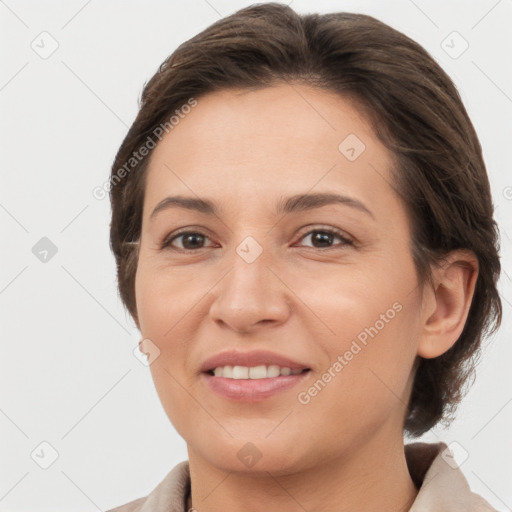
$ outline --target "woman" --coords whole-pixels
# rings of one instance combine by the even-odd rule
[[[140,111],[117,155],[111,173],[111,245],[117,264],[120,295],[141,333],[141,351],[147,354],[154,383],[168,417],[187,444],[189,460],[177,465],[150,494],[113,511],[221,511],[257,510],[387,511],[494,510],[471,490],[444,443],[404,445],[404,432],[416,437],[453,415],[484,334],[496,328],[501,320],[501,305],[496,285],[500,270],[497,234],[489,185],[478,139],[453,83],[421,46],[370,16],[344,13],[301,16],[285,5],[271,3],[249,7],[221,20],[178,47],[144,88]]]

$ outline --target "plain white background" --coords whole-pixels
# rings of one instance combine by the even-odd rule
[[[1,165],[0,214],[3,248],[0,252],[0,305],[2,334],[0,428],[3,444],[0,485],[0,507],[3,512],[27,511],[104,510],[149,493],[176,463],[187,458],[185,445],[168,420],[156,394],[148,369],[132,353],[140,337],[117,296],[114,260],[108,246],[109,199],[96,200],[91,192],[108,179],[113,158],[137,111],[137,104],[143,84],[151,77],[163,60],[181,43],[220,18],[252,3],[240,0],[142,1],[26,1],[0,0],[0,93]],[[502,240],[503,275],[500,286],[504,310],[503,326],[485,350],[475,382],[451,427],[426,434],[425,440],[450,442],[472,488],[499,510],[512,510],[512,428],[511,341],[512,158],[510,148],[512,128],[512,75],[510,66],[512,9],[511,0],[451,1],[293,1],[291,6],[299,12],[353,11],[373,15],[421,43],[454,79],[480,137],[490,177]],[[40,260],[40,247],[47,249],[46,262]]]

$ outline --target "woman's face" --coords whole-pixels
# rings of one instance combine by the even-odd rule
[[[282,474],[347,457],[371,446],[378,457],[379,447],[402,441],[402,426],[420,334],[421,294],[410,249],[410,230],[405,208],[391,185],[391,156],[353,104],[333,94],[303,86],[280,85],[255,91],[225,90],[202,97],[155,148],[148,170],[139,260],[136,278],[136,302],[141,333],[148,351],[157,355],[150,367],[159,397],[171,422],[186,441],[191,455],[226,471],[265,471]],[[187,201],[163,201],[172,195]],[[301,371],[288,376],[285,367]]]

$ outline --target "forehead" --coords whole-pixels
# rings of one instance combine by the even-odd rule
[[[340,192],[349,192],[371,201],[385,188],[390,188],[391,155],[376,137],[362,112],[348,100],[332,92],[301,85],[283,85],[255,90],[235,89],[218,91],[198,98],[196,106],[187,111],[154,149],[148,169],[145,204],[146,216],[148,209],[167,194],[182,194],[224,198],[227,194],[234,205],[238,198],[240,208],[249,206],[251,202],[267,202],[277,200],[283,195],[302,193],[313,188],[324,191],[336,189]]]

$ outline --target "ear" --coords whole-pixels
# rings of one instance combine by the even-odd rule
[[[421,315],[422,333],[418,346],[418,355],[424,358],[434,358],[440,356],[451,348],[459,338],[464,328],[474,293],[478,272],[478,260],[473,252],[468,250],[457,250],[449,253],[442,261],[440,265],[436,265],[432,270],[432,283],[425,284]]]

